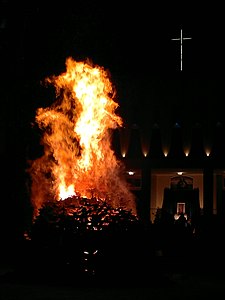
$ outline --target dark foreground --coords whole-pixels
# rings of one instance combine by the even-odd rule
[[[85,279],[81,284],[80,279],[73,278],[73,282],[67,283],[62,279],[62,281],[48,281],[37,279],[31,273],[21,277],[21,274],[8,271],[8,273],[1,276],[0,291],[0,300],[7,300],[16,299],[20,300],[52,299],[56,300],[61,299],[111,299],[222,299],[225,295],[225,277],[223,273],[208,272],[179,273],[174,272],[153,278],[146,271],[146,274],[137,274],[137,278],[140,276],[145,278],[144,283],[137,280],[136,284],[132,279],[129,283],[129,278],[121,278],[119,283],[116,275],[112,278],[105,278],[105,280],[97,282]],[[63,279],[64,274],[60,274]],[[109,280],[111,282],[106,284]]]
[[[52,299],[56,300],[81,299],[132,299],[223,299],[225,295],[225,264],[224,229],[220,227],[213,230],[206,230],[196,236],[189,231],[166,227],[159,230],[132,231],[128,234],[112,234],[108,233],[103,235],[93,234],[77,239],[65,239],[63,243],[59,239],[43,244],[39,242],[24,241],[10,245],[6,243],[2,246],[3,253],[0,258],[0,300]]]
[[[93,274],[79,270],[79,273],[74,264],[61,265],[55,260],[55,265],[46,261],[42,264],[35,262],[35,256],[29,265],[22,261],[11,264],[9,260],[1,260],[0,279],[0,300],[20,300],[52,299],[56,300],[61,299],[123,299],[209,299],[222,299],[225,295],[225,282],[224,262],[221,257],[210,256],[207,252],[207,256],[197,257],[189,257],[179,256],[173,257],[157,256],[151,257],[145,263],[138,267],[134,263],[134,268],[124,265],[119,268],[117,264],[114,268],[106,265],[101,267],[101,272]],[[129,257],[129,261],[136,259],[133,257]],[[24,260],[23,255],[20,259]]]
[[[127,299],[179,299],[223,299],[225,292],[224,280],[216,278],[206,277],[201,278],[197,277],[193,277],[189,279],[181,280],[176,279],[171,285],[167,286],[162,285],[160,286],[141,287],[135,286],[129,288],[127,287],[113,287],[109,288],[105,287],[84,287],[62,286],[32,284],[15,284],[5,283],[0,285],[0,299],[5,300],[18,299],[25,300],[30,299],[34,300],[39,299],[52,299],[56,300],[61,299],[65,300],[74,299]]]

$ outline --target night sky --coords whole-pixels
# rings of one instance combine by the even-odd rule
[[[163,108],[169,106],[166,112],[170,111],[172,123],[177,118],[183,119],[183,109],[187,102],[189,118],[191,110],[194,121],[205,121],[205,114],[210,114],[213,119],[221,118],[221,108],[217,109],[224,94],[223,87],[224,54],[223,37],[223,18],[220,7],[208,6],[202,7],[191,1],[186,4],[166,4],[149,4],[144,2],[124,4],[120,1],[107,2],[99,1],[80,1],[64,2],[57,4],[40,4],[39,0],[28,4],[13,5],[10,1],[5,1],[5,14],[6,22],[2,31],[5,31],[7,47],[7,68],[11,70],[9,75],[16,74],[10,81],[11,87],[14,83],[24,93],[23,100],[13,99],[21,110],[30,117],[30,111],[40,106],[48,105],[48,92],[40,85],[40,81],[50,75],[59,74],[65,70],[65,61],[68,56],[72,56],[76,60],[90,59],[97,64],[109,70],[118,93],[117,99],[120,105],[120,112],[127,123],[141,123],[145,113],[144,119],[161,122],[165,119]],[[183,31],[183,36],[193,38],[183,42],[183,72],[180,71],[180,42],[170,40],[174,38],[179,38],[181,27]]]
[[[65,59],[70,56],[77,60],[91,59],[93,63],[101,66],[110,71],[113,83],[116,87],[120,113],[127,125],[136,124],[141,127],[151,127],[156,121],[162,128],[171,128],[176,121],[189,128],[197,122],[201,122],[206,129],[219,121],[224,123],[224,31],[223,8],[205,4],[201,7],[193,1],[166,4],[143,1],[128,2],[118,1],[62,1],[57,4],[45,1],[45,4],[36,1],[13,3],[9,1],[1,1],[0,18],[2,79],[1,122],[1,153],[3,158],[4,189],[6,197],[4,214],[13,208],[10,219],[6,218],[11,227],[25,216],[24,208],[17,199],[21,198],[26,199],[25,167],[27,158],[36,158],[39,152],[39,136],[30,124],[34,121],[36,108],[51,105],[53,98],[52,91],[47,90],[39,83],[46,77],[59,74],[65,70]],[[193,37],[183,42],[183,72],[180,71],[180,42],[170,40],[179,36],[182,27],[184,37]]]

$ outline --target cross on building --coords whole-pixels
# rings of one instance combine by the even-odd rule
[[[182,30],[181,28],[181,33],[180,38],[175,38],[170,40],[176,40],[180,41],[180,45],[181,59],[180,69],[182,72],[182,50],[183,40],[189,40],[193,38],[189,37],[185,37],[184,39],[183,35]]]

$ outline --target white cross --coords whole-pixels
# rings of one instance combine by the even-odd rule
[[[190,37],[183,38],[182,29],[181,30],[181,34],[180,38],[175,38],[170,40],[180,40],[181,52],[181,65],[180,66],[182,72],[182,46],[183,42],[182,44],[183,40],[193,39]]]

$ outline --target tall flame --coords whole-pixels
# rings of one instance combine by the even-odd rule
[[[115,112],[118,106],[114,99],[116,94],[114,89],[110,80],[109,72],[98,66],[94,66],[88,59],[86,62],[78,62],[69,57],[66,61],[66,72],[58,76],[53,76],[46,79],[46,83],[54,85],[56,93],[56,100],[50,107],[37,109],[35,121],[43,132],[41,143],[44,147],[44,152],[43,156],[31,162],[29,170],[32,179],[31,194],[31,199],[35,209],[38,210],[44,202],[52,199],[57,200],[62,200],[74,195],[90,198],[94,197],[108,201],[114,206],[122,206],[135,211],[134,199],[134,195],[129,191],[129,187],[123,175],[124,167],[121,162],[117,160],[111,147],[111,136],[112,130],[122,125],[122,120]]]

